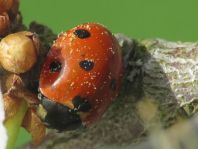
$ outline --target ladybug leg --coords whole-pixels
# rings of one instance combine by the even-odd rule
[[[81,112],[89,112],[91,108],[91,105],[87,99],[86,101],[86,99],[79,96],[76,96],[72,101],[72,102],[74,106],[74,110]]]

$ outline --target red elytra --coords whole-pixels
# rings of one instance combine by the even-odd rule
[[[112,33],[103,26],[99,24],[93,23],[87,23],[78,26],[61,34],[52,46],[45,60],[44,65],[41,72],[39,86],[40,92],[45,96],[51,100],[65,105],[72,109],[74,108],[72,101],[77,95],[85,99],[91,104],[91,108],[89,112],[80,112],[80,116],[83,122],[87,125],[93,122],[99,118],[105,111],[112,101],[118,94],[121,84],[123,68],[122,65],[122,60],[121,49],[118,42],[115,38]]]

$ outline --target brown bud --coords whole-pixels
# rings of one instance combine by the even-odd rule
[[[5,93],[9,91],[9,92],[13,92],[14,91],[10,91],[17,88],[21,88],[25,86],[24,85],[22,78],[20,76],[13,74],[5,74],[7,75],[3,75],[1,76],[0,74],[1,86],[2,93]],[[16,92],[18,92],[17,90]]]
[[[31,135],[34,143],[37,144],[41,143],[41,142],[45,136],[45,133],[46,129],[43,123],[37,115],[35,111],[32,109],[28,109],[28,110],[24,118],[23,122],[23,126]]]
[[[13,0],[0,0],[0,13],[5,12],[11,9],[11,8],[13,4]]]
[[[8,33],[10,25],[10,20],[8,15],[5,11],[4,13],[0,14],[0,36],[4,36],[7,32]]]
[[[25,31],[21,32],[19,32],[17,33],[11,34],[2,39],[0,43],[0,62],[2,67],[8,71],[12,72],[17,74],[26,72],[27,71],[36,63],[39,51],[39,40],[37,36],[33,33]]]
[[[13,0],[13,4],[10,10],[10,11],[15,17],[17,15],[19,8],[19,0]]]
[[[21,99],[16,97],[13,97],[6,93],[3,95],[4,104],[5,116],[5,121],[14,116],[15,116],[19,108],[21,101]]]

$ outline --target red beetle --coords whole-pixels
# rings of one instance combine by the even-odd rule
[[[80,126],[86,126],[97,120],[102,115],[113,100],[118,94],[122,78],[122,60],[121,49],[113,34],[102,25],[94,23],[86,23],[78,26],[61,34],[52,46],[46,58],[41,72],[39,84],[39,97],[42,107],[45,109],[46,113],[43,119],[48,126],[61,131],[64,130],[76,129]]]

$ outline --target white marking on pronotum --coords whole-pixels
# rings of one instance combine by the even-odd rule
[[[6,148],[7,140],[7,136],[5,126],[4,128],[3,122],[5,118],[5,116],[3,104],[3,98],[1,90],[1,81],[0,83],[0,135],[1,133],[0,146],[1,148],[4,149]]]

